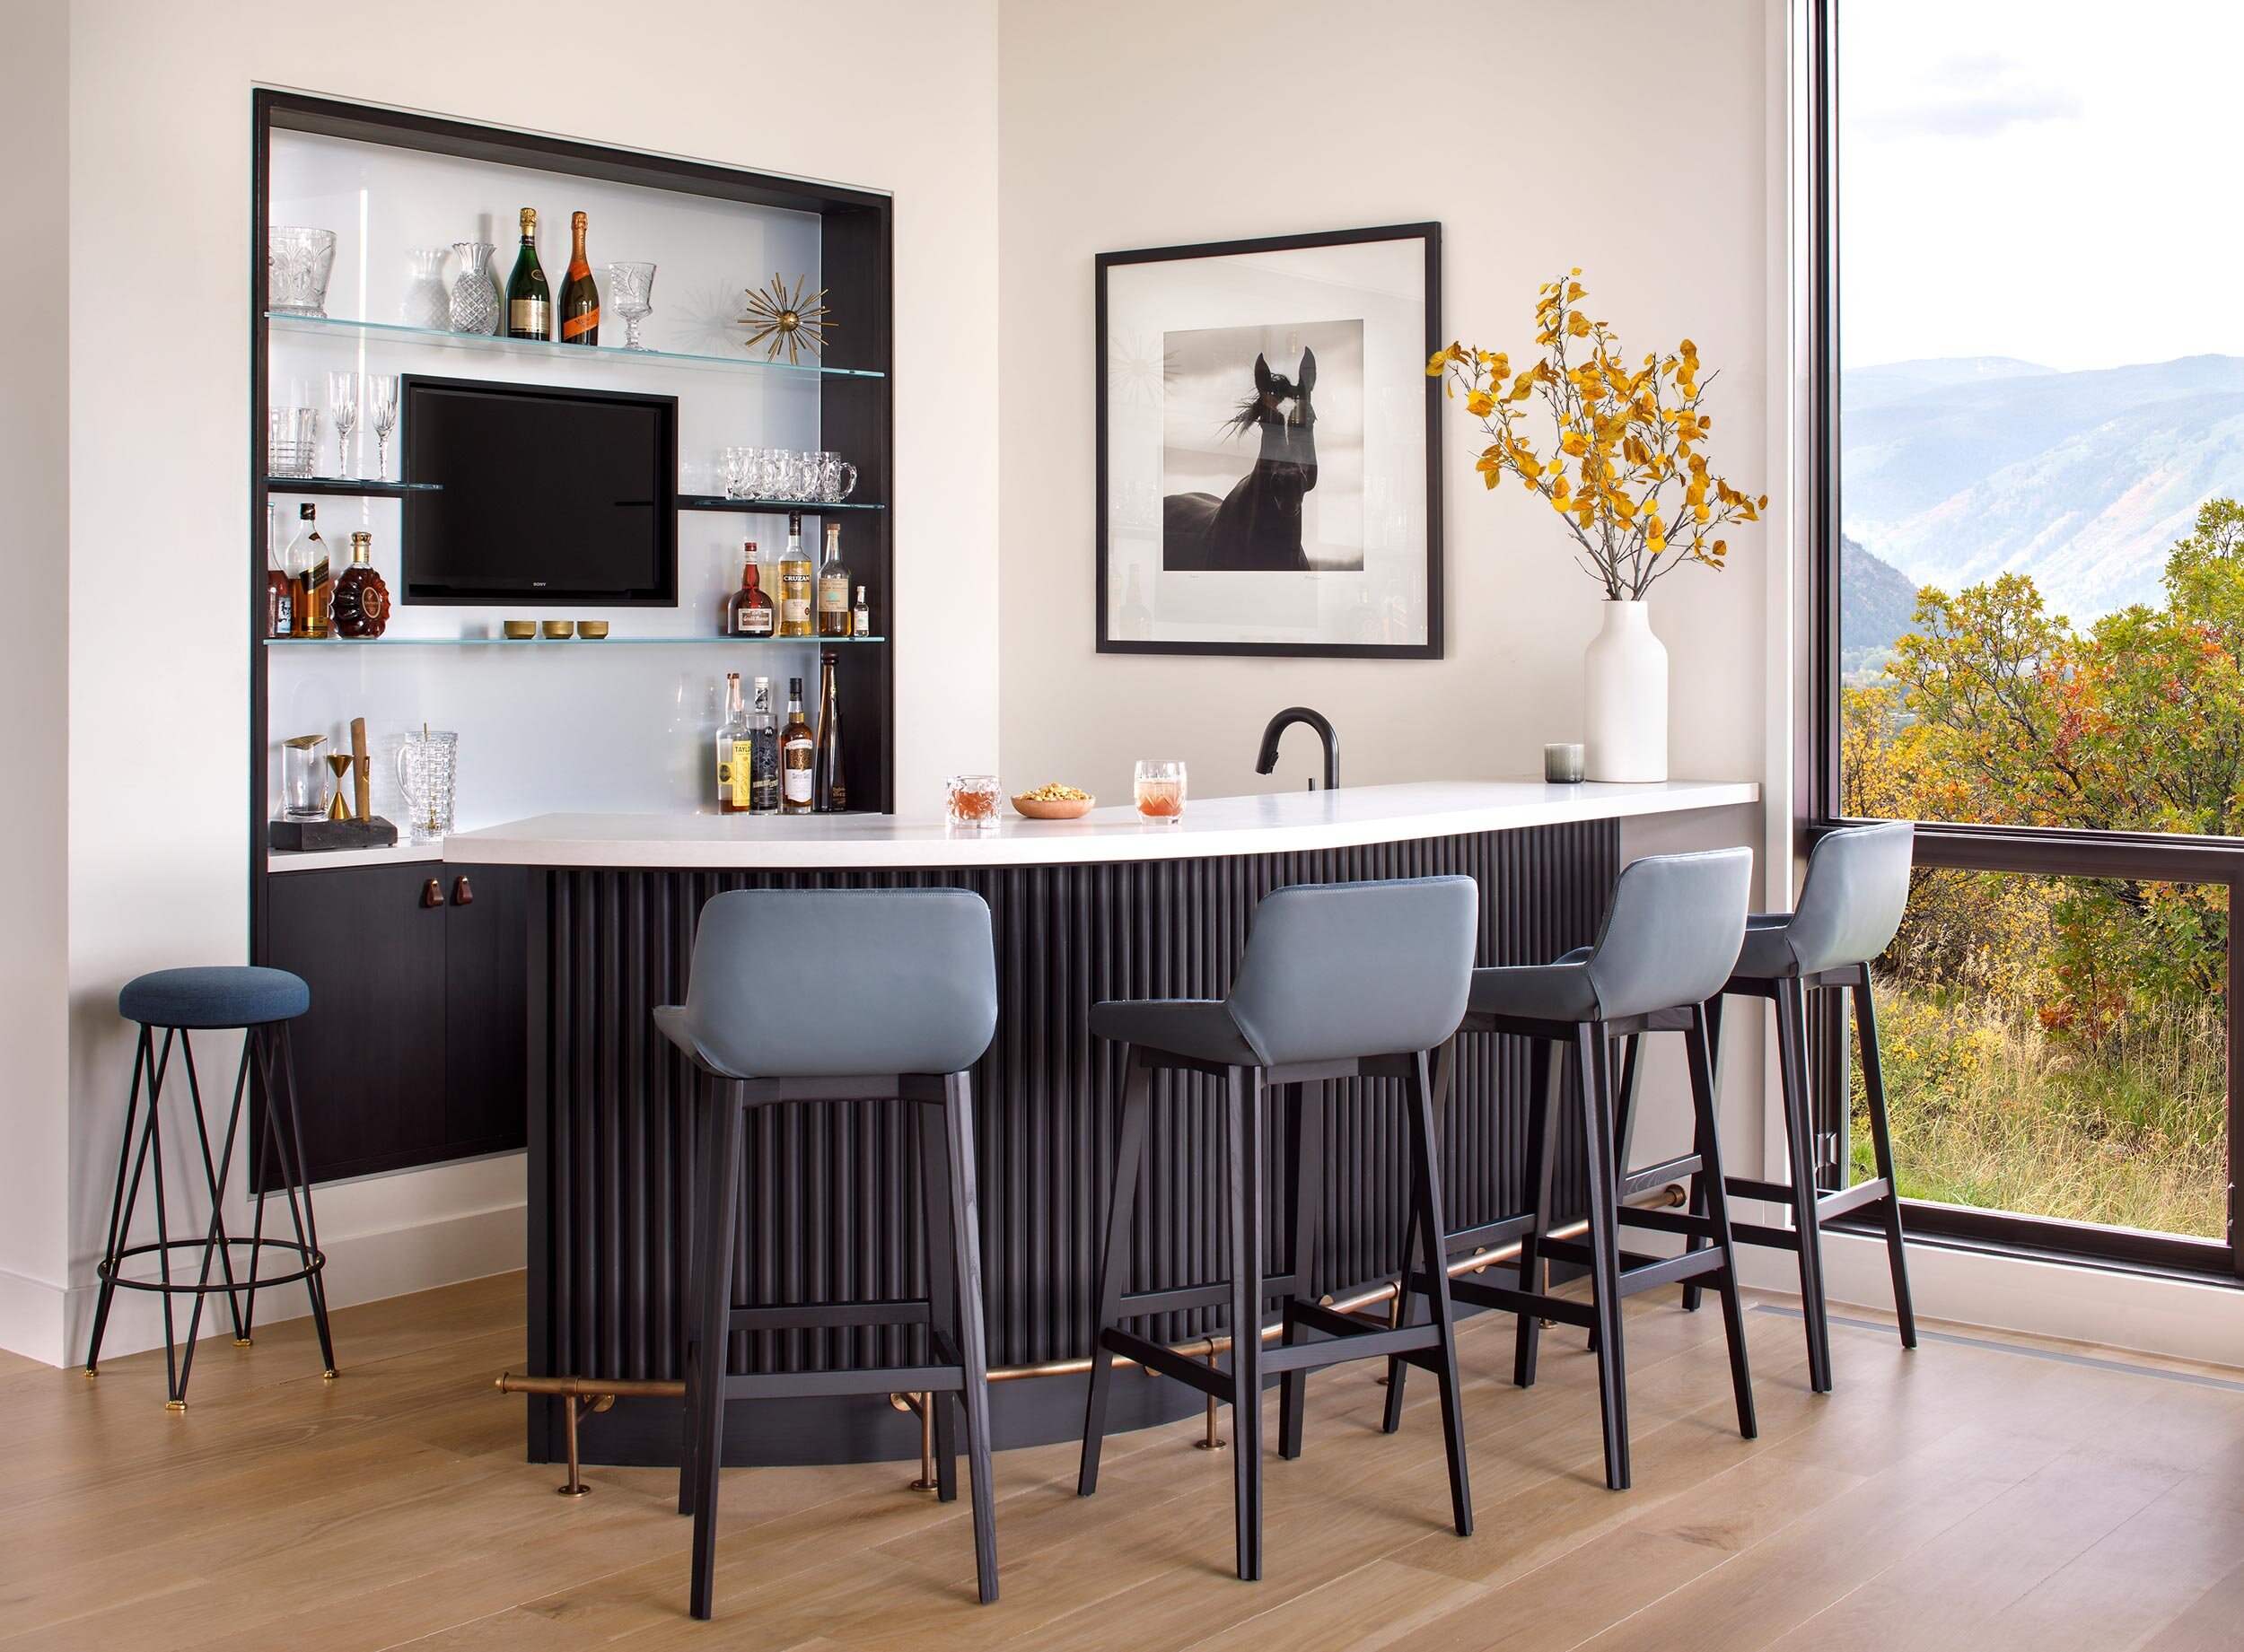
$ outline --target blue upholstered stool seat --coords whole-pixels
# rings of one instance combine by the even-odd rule
[[[137,976],[120,991],[118,1009],[124,1018],[153,1027],[196,1028],[243,1027],[291,1019],[307,1012],[311,994],[305,981],[287,971],[259,966],[194,966],[155,971]]]

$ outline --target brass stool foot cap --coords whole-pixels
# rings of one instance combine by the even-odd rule
[[[233,1338],[233,1345],[240,1348],[253,1346],[253,1338],[247,1336]]]
[[[587,1483],[563,1484],[556,1489],[557,1496],[571,1499],[577,1499],[587,1495],[592,1489]]]
[[[90,1381],[94,1379],[98,1374],[95,1368],[90,1366],[84,1368],[83,1375]]]
[[[1221,1439],[1215,1440],[1202,1439],[1194,1442],[1194,1448],[1204,1451],[1222,1450],[1227,1447],[1228,1442]]]
[[[174,1412],[183,1413],[188,1410],[187,1403],[182,1399],[174,1399],[166,1401],[166,1410]]]
[[[322,1381],[334,1381],[339,1377],[339,1370],[333,1368],[329,1368],[323,1371],[322,1376]]]

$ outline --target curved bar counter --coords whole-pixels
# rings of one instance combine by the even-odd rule
[[[1099,1213],[1109,1169],[1119,1053],[1088,1035],[1088,1007],[1103,997],[1222,996],[1259,897],[1282,884],[1465,872],[1480,885],[1480,963],[1540,962],[1591,940],[1618,866],[1620,819],[1755,802],[1753,784],[1673,782],[1656,785],[1442,782],[1192,800],[1180,825],[1141,825],[1132,808],[1102,808],[1076,822],[1007,821],[984,833],[888,817],[549,816],[449,837],[446,862],[529,867],[532,983],[529,1096],[529,1366],[534,1375],[631,1384],[677,1378],[693,1141],[691,1071],[652,1028],[651,1008],[683,1000],[696,913],[713,894],[741,887],[964,886],[989,900],[997,940],[1001,1015],[995,1042],[975,1071],[985,1280],[994,1376],[1055,1377],[995,1384],[991,1410],[1000,1447],[1069,1438],[1079,1429]],[[766,1108],[750,1131],[739,1274],[753,1303],[907,1297],[923,1291],[916,1144],[899,1103]],[[1341,1294],[1391,1276],[1398,1266],[1404,1193],[1398,1114],[1339,1084],[1325,1114],[1328,1195],[1317,1287]],[[1134,1273],[1141,1287],[1221,1277],[1214,1119],[1190,1081],[1157,1081]],[[1463,1048],[1443,1132],[1451,1227],[1498,1224],[1518,1209],[1525,1046],[1482,1038]],[[918,1422],[878,1399],[736,1404],[726,1431],[727,1461],[749,1463],[913,1457]],[[916,1327],[735,1334],[732,1368],[769,1370],[909,1363]],[[675,1463],[679,1406],[627,1390],[612,1410],[583,1418],[583,1455],[598,1463]],[[1199,1403],[1177,1384],[1119,1383],[1110,1427],[1140,1426],[1185,1414]],[[529,1443],[533,1459],[559,1456],[563,1400],[532,1398]],[[1208,1333],[1210,1313],[1170,1315],[1149,1333],[1171,1342]]]

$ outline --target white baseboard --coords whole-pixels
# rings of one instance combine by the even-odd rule
[[[66,1291],[58,1285],[0,1269],[0,1349],[57,1366],[65,1362]]]

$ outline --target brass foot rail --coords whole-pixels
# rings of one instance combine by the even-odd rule
[[[583,1497],[589,1490],[579,1472],[578,1424],[583,1415],[609,1410],[618,1397],[683,1397],[683,1380],[522,1376],[502,1372],[495,1385],[499,1393],[559,1396],[570,1402],[564,1408],[567,1480],[557,1490],[564,1496]],[[908,1489],[924,1492],[935,1488],[933,1412],[925,1394],[890,1394],[893,1408],[918,1417],[921,1424],[921,1475]],[[992,1383],[1088,1374],[1092,1368],[1092,1357],[1085,1357],[990,1368],[986,1377]],[[1522,1244],[1517,1241],[1477,1251],[1447,1263],[1446,1272],[1453,1279],[1518,1258]],[[1400,1280],[1384,1282],[1346,1298],[1320,1298],[1321,1305],[1340,1313],[1358,1312],[1400,1298]],[[1232,1347],[1232,1337],[1223,1333],[1170,1345],[1173,1353],[1214,1363]],[[1681,1184],[1670,1183],[1631,1196],[1625,1202],[1638,1208],[1676,1208],[1687,1203],[1687,1191]],[[1552,1228],[1543,1237],[1561,1240],[1581,1237],[1589,1230],[1586,1219]],[[1223,1444],[1212,1400],[1202,1448],[1218,1448]],[[1274,1324],[1261,1329],[1265,1342],[1280,1337],[1284,1327]],[[1118,1368],[1138,1363],[1117,1353],[1109,1360]]]

